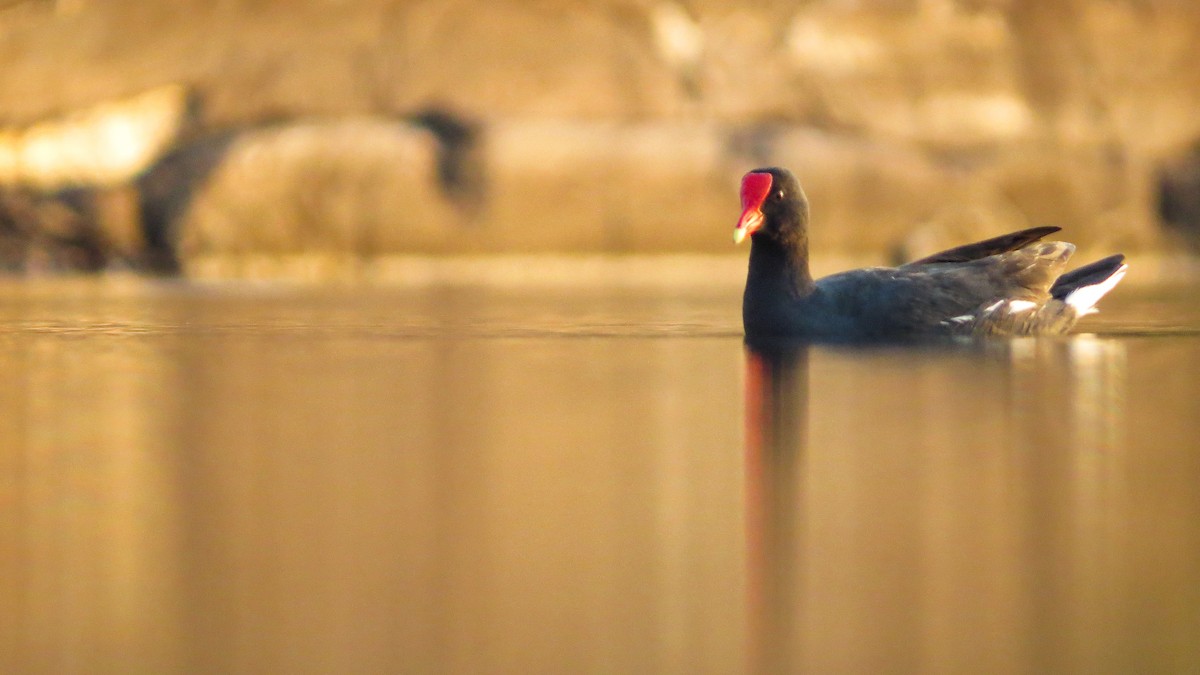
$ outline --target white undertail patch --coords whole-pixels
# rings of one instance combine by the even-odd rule
[[[1103,281],[1074,290],[1064,298],[1064,302],[1074,308],[1078,316],[1085,316],[1097,312],[1095,306],[1103,296],[1113,289],[1121,280],[1128,269],[1128,265],[1122,265],[1117,271]]]

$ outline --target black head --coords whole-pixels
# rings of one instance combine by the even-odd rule
[[[743,211],[734,232],[734,243],[739,243],[747,236],[771,239],[785,245],[794,244],[805,239],[808,219],[808,201],[796,178],[786,169],[774,167],[754,169],[743,177],[740,191]]]

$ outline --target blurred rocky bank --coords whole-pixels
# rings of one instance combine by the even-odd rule
[[[959,240],[1037,224],[1060,224],[1083,247],[1134,252],[1174,250],[1200,233],[1200,88],[1200,5],[1169,0],[935,0],[760,2],[656,0],[430,0],[399,2],[334,0],[143,3],[130,0],[25,0],[0,4],[0,266],[13,271],[132,269],[236,274],[254,261],[303,256],[358,262],[397,254],[729,252],[740,174],[759,165],[784,164],[799,174],[813,204],[813,248],[820,253],[917,255]]]

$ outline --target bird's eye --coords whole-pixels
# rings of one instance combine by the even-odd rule
[[[784,196],[784,192],[781,190],[777,192],[777,198],[778,198],[782,199]]]

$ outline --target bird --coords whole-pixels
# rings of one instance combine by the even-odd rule
[[[753,169],[742,178],[740,190],[742,212],[734,231],[734,243],[751,240],[743,307],[743,327],[747,338],[791,338],[822,341],[863,341],[919,339],[928,337],[1061,335],[1067,333],[1081,317],[1096,312],[1096,303],[1124,277],[1128,268],[1123,255],[1115,254],[1066,273],[1065,267],[1076,247],[1071,243],[1041,239],[1062,229],[1055,226],[1035,227],[952,248],[894,267],[872,267],[841,272],[814,280],[809,270],[809,202],[796,177],[783,167]]]

